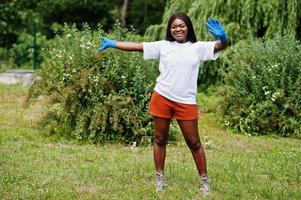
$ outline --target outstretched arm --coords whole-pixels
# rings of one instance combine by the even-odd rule
[[[225,32],[223,27],[217,19],[208,19],[206,23],[208,29],[210,33],[216,37],[218,37],[220,41],[217,42],[214,47],[214,53],[215,53],[224,49],[227,48],[228,44],[228,40],[226,32]]]
[[[142,43],[128,42],[116,42],[116,48],[121,50],[128,51],[136,51],[143,52],[143,45]]]
[[[118,42],[114,40],[109,39],[104,37],[100,37],[102,38],[102,41],[99,47],[99,51],[103,51],[108,48],[115,48],[126,51],[136,51],[143,52],[143,45],[142,43],[126,42]]]

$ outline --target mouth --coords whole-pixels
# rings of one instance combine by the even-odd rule
[[[180,34],[176,34],[173,36],[178,37],[183,37],[185,35],[181,33]]]

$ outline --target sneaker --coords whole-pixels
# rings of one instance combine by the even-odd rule
[[[156,171],[156,182],[155,187],[156,185],[156,191],[163,191],[164,183],[164,172],[162,171]]]
[[[209,196],[210,194],[210,183],[209,185],[208,175],[206,174],[202,174],[200,177],[200,190],[203,194],[205,196]]]

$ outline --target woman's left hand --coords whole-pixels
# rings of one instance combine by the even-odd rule
[[[223,27],[217,19],[209,19],[206,21],[206,25],[210,33],[217,37],[222,41],[220,42],[224,42],[228,40],[227,36],[226,32],[225,32]]]

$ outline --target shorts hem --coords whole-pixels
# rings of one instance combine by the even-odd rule
[[[175,117],[167,116],[151,112],[148,113],[151,115],[157,117],[169,119],[181,120],[185,121],[185,120],[189,121],[187,120],[198,120],[199,117],[197,116],[198,117],[188,118],[183,118]]]
[[[170,116],[163,115],[151,112],[148,113],[151,115],[157,117],[163,118],[172,119],[172,117]]]
[[[178,118],[176,117],[173,119],[185,121],[186,119],[186,121],[193,120],[198,120],[198,117],[194,118]]]

